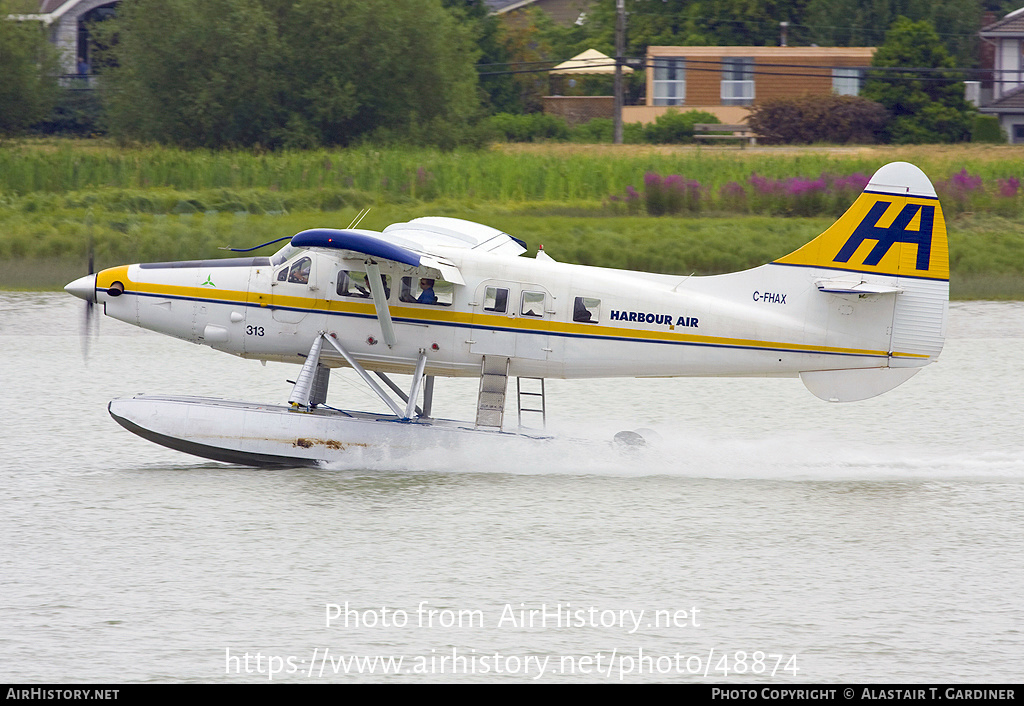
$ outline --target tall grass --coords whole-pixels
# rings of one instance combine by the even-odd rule
[[[949,228],[953,295],[1024,297],[1024,165],[1011,147],[863,149],[844,152],[724,150],[550,146],[447,153],[427,150],[353,150],[273,153],[184,151],[159,147],[120,149],[99,142],[23,142],[0,144],[0,288],[62,286],[70,272],[83,271],[90,242],[100,267],[130,262],[225,256],[220,246],[248,247],[313,227],[346,227],[362,207],[374,206],[362,226],[374,229],[422,215],[449,215],[486,223],[545,248],[556,260],[659,272],[709,274],[751,267],[786,254],[824,229],[853,199],[869,174],[886,162],[902,159],[920,164],[941,194]]]
[[[813,152],[753,154],[695,149],[613,151],[604,149],[503,149],[445,152],[432,150],[359,148],[345,150],[272,153],[189,151],[165,147],[119,149],[112,146],[83,146],[73,142],[18,142],[0,146],[0,192],[18,195],[111,189],[236,190],[256,189],[277,192],[324,190],[356,191],[380,202],[399,202],[403,200],[465,199],[490,201],[599,200],[624,193],[628,185],[640,186],[646,173],[682,176],[716,192],[731,182],[744,183],[754,174],[768,179],[817,178],[823,173],[842,175],[871,172],[894,158],[894,151],[863,150],[840,153]],[[1001,180],[1024,178],[1024,166],[1015,152],[993,147],[953,161],[940,152],[916,155],[933,181],[947,180],[963,169],[991,184]]]

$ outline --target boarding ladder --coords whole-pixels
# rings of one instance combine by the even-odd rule
[[[532,377],[517,377],[518,419],[519,428],[523,426],[523,413],[539,413],[541,417],[541,429],[546,428],[546,414],[545,383],[544,378]],[[527,387],[532,385],[532,389],[524,389],[524,381],[527,381]],[[535,384],[539,382],[539,391]],[[524,406],[524,402],[532,406]]]
[[[502,429],[509,364],[509,358],[504,356],[485,356],[482,361],[476,420],[476,427],[491,427]]]

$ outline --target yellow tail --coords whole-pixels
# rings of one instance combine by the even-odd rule
[[[898,162],[886,165],[877,171],[861,195],[839,220],[817,238],[790,254],[775,261],[780,264],[833,269],[862,273],[949,281],[948,241],[943,214],[932,184],[920,169],[908,163]]]

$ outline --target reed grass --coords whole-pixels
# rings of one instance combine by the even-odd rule
[[[953,296],[1024,297],[1024,198],[1019,194],[1024,168],[1016,149],[999,146],[737,150],[646,146],[517,145],[475,152],[370,149],[274,153],[186,151],[162,147],[121,148],[102,141],[27,140],[0,144],[0,288],[61,287],[71,273],[83,271],[90,246],[100,267],[132,262],[225,256],[220,246],[248,247],[312,227],[346,227],[364,206],[374,207],[361,226],[374,229],[421,215],[445,215],[483,222],[544,247],[556,260],[659,272],[708,274],[752,267],[784,255],[819,233],[851,202],[856,192],[846,187],[823,192],[807,186],[823,180],[834,186],[852,175],[868,175],[885,162],[902,159],[921,165],[942,194],[950,234]],[[632,187],[641,197],[652,174],[663,183],[696,184],[695,197],[674,208],[667,200],[654,218],[647,203],[631,210],[624,197]]]
[[[107,143],[93,144],[67,140],[23,141],[0,144],[0,193],[19,195],[112,189],[131,190],[161,188],[183,191],[221,189],[281,192],[319,190],[353,190],[380,201],[455,199],[478,199],[491,201],[600,200],[624,193],[627,186],[641,187],[645,174],[678,175],[716,191],[730,182],[745,183],[753,174],[772,179],[802,178],[815,179],[824,173],[840,175],[872,172],[886,162],[901,158],[918,164],[938,183],[964,170],[994,184],[998,179],[1024,178],[1024,167],[1015,148],[998,146],[962,148],[954,152],[941,148],[795,150],[784,148],[753,150],[713,150],[691,147],[614,149],[558,145],[503,147],[488,150],[443,152],[423,149],[354,149],[272,153],[191,151],[159,146],[123,149]]]

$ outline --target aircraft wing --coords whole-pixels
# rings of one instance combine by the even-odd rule
[[[291,239],[291,245],[300,248],[338,253],[347,258],[365,257],[395,262],[416,269],[420,275],[465,285],[463,277],[457,267],[441,253],[447,249],[476,249],[514,258],[526,251],[525,243],[491,227],[459,219],[440,217],[427,217],[391,225],[382,232],[352,229],[314,229],[300,232]]]
[[[330,253],[345,259],[364,259],[370,287],[385,343],[392,348],[396,339],[386,295],[381,284],[379,260],[404,266],[410,274],[464,285],[465,281],[458,267],[442,253],[452,249],[479,249],[502,256],[515,257],[526,251],[524,243],[496,229],[484,225],[458,219],[439,217],[429,217],[391,225],[382,232],[354,229],[313,229],[300,232],[291,238],[291,247]]]
[[[466,284],[458,268],[445,258],[419,252],[392,238],[382,237],[384,234],[368,231],[324,229],[311,229],[299,233],[292,237],[291,245],[298,248],[330,252],[349,259],[364,257],[373,260],[384,260],[401,264],[414,268],[419,275],[461,284]]]

